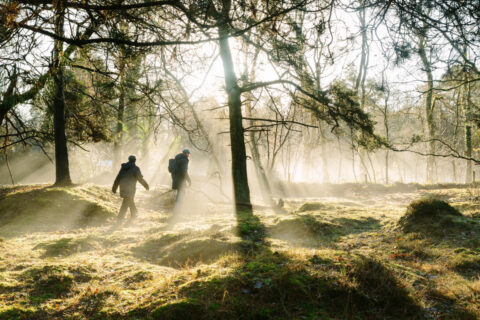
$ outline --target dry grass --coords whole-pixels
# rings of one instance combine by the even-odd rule
[[[235,217],[227,205],[202,206],[208,210],[188,210],[183,214],[172,218],[167,198],[157,199],[163,190],[139,194],[140,219],[115,228],[113,224],[120,201],[105,188],[97,186],[78,186],[74,188],[46,188],[42,186],[0,189],[0,319],[453,319],[480,319],[480,246],[478,224],[476,189],[428,188],[417,186],[370,187],[364,195],[361,187],[348,186],[358,192],[348,197],[325,197],[312,200],[285,199],[285,214],[263,209]],[[462,228],[444,223],[442,234],[431,234],[417,224],[417,230],[400,230],[398,224],[411,201],[427,197],[447,201],[463,215],[452,215],[470,227]]]

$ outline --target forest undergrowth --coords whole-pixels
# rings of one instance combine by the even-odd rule
[[[252,212],[241,212],[236,216],[228,204],[209,203],[191,192],[186,200],[189,205],[180,214],[172,215],[170,194],[166,188],[158,187],[150,192],[140,192],[137,201],[140,217],[132,222],[115,225],[116,213],[121,201],[106,187],[91,185],[57,188],[37,186],[1,187],[0,195],[0,319],[480,319],[480,189],[456,186],[419,188],[384,187],[380,193],[378,185],[357,187],[364,191],[334,196],[310,198],[284,198],[284,209],[275,211],[256,205]]]

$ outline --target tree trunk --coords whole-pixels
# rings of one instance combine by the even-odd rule
[[[455,160],[451,160],[452,168],[452,173],[453,183],[456,183],[457,181],[456,167]]]
[[[355,84],[355,90],[358,92],[360,89],[360,109],[365,110],[366,95],[365,84],[366,77],[369,63],[369,49],[367,33],[366,14],[365,1],[361,0],[360,3],[360,8],[359,17],[361,29],[362,42],[361,55],[361,59],[359,67],[359,70]],[[361,146],[358,146],[358,153],[361,165],[361,170],[360,174],[363,178],[363,176],[368,177],[368,181],[372,182],[372,178],[369,171],[364,158],[369,158],[368,150]]]
[[[435,136],[435,126],[433,114],[434,109],[433,96],[433,79],[431,65],[430,61],[428,59],[425,49],[425,38],[423,35],[419,35],[418,50],[419,55],[422,61],[427,78],[427,94],[426,98],[425,105],[427,128],[428,154],[427,159],[426,179],[427,183],[434,183],[434,174],[435,160],[434,155],[436,151],[436,148],[434,140]]]
[[[328,156],[327,145],[326,147],[327,140],[325,136],[324,128],[321,126],[320,122],[318,122],[319,126],[321,142],[321,149],[322,169],[322,177],[323,183],[330,183],[329,171],[328,164]]]
[[[471,95],[471,89],[470,84],[465,83],[469,80],[468,77],[467,71],[465,71],[464,97],[464,101],[465,125],[465,156],[471,159],[472,155],[472,137],[471,114],[471,109],[470,105]],[[466,176],[465,183],[468,184],[472,183],[472,161],[467,159]]]
[[[466,157],[472,157],[472,144],[471,140],[472,136],[471,131],[471,127],[470,125],[466,125],[465,132],[465,137],[466,153]],[[472,182],[472,162],[471,160],[467,160],[466,174],[466,178],[465,183],[469,184],[470,183]]]
[[[388,118],[388,104],[390,96],[390,89],[388,89],[387,94],[385,97],[385,101],[383,113],[384,119],[385,136],[388,143],[390,143],[390,134]],[[390,150],[386,149],[385,158],[385,184],[389,184],[389,151]],[[382,76],[382,82],[383,80],[383,74]]]
[[[122,148],[124,125],[125,101],[125,64],[123,54],[121,54],[119,58],[119,78],[120,83],[119,92],[119,102],[117,112],[117,121],[115,134],[114,141],[114,150],[113,171],[117,171],[122,159]],[[119,51],[122,52],[122,50]]]
[[[64,79],[63,68],[63,42],[59,40],[54,40],[54,65],[55,73],[54,77],[55,87],[55,94],[53,106],[54,112],[55,153],[55,160],[56,176],[55,185],[61,185],[63,186],[72,184],[69,171],[69,165],[67,143],[65,131],[66,122],[65,115]],[[63,38],[64,32],[64,7],[62,1],[58,1],[56,5],[55,14],[55,34]]]
[[[338,155],[339,157],[338,170],[337,179],[337,183],[341,183],[342,181],[342,163],[343,155],[341,145],[340,138],[337,134]]]
[[[385,157],[385,184],[389,184],[389,152],[390,151],[386,150]]]
[[[232,172],[234,196],[235,205],[237,210],[251,210],[250,193],[247,174],[247,165],[246,150],[244,138],[244,129],[242,123],[242,114],[241,91],[237,83],[237,79],[235,73],[230,49],[228,39],[228,30],[226,26],[222,24],[218,29],[220,38],[219,42],[220,48],[220,53],[223,64],[226,89],[228,96],[229,115],[230,125],[230,134],[232,161]]]
[[[353,174],[356,184],[358,181],[355,166],[355,150],[353,132],[353,130],[350,126],[351,149],[352,169]]]
[[[374,183],[377,183],[375,167],[373,164],[372,160],[371,159],[370,153],[366,152],[367,158],[369,162],[372,172],[373,180]]]

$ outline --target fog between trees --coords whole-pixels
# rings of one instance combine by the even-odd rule
[[[478,160],[479,84],[478,55],[480,40],[478,1],[329,1],[307,0],[275,1],[72,1],[5,1],[0,4],[0,111],[2,158],[0,177],[1,184],[47,182],[63,185],[86,182],[111,183],[113,176],[129,154],[136,154],[146,179],[154,184],[169,184],[168,159],[187,146],[192,152],[190,171],[193,179],[209,185],[205,190],[213,197],[236,200],[237,208],[250,208],[253,196],[272,202],[272,189],[282,182],[340,183],[347,182],[389,183],[400,182],[438,183],[471,183]]]

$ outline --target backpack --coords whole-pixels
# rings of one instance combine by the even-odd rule
[[[176,163],[175,159],[169,159],[168,167],[168,171],[173,174],[174,172],[175,174],[176,168]]]

